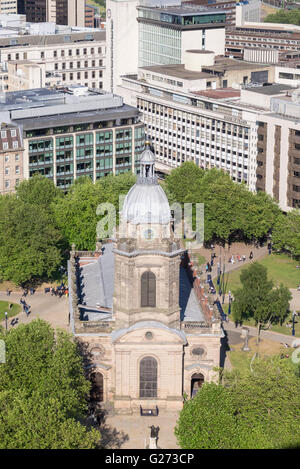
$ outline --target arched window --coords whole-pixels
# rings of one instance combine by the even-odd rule
[[[90,375],[90,379],[92,386],[90,393],[90,397],[91,401],[96,402],[102,402],[103,400],[103,377],[102,373],[98,372],[94,372]]]
[[[151,397],[157,397],[157,362],[155,358],[151,357],[144,357],[140,363],[140,398]]]
[[[155,307],[156,305],[156,279],[155,274],[149,271],[147,271],[142,274],[141,279],[141,307]]]

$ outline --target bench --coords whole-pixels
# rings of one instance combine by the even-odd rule
[[[143,409],[141,405],[140,408],[140,415],[143,416],[158,416],[159,412],[159,410],[157,406],[156,405],[155,409]]]

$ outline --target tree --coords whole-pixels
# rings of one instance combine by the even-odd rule
[[[0,198],[0,276],[5,280],[10,280],[20,285],[25,283],[34,282],[38,279],[51,277],[60,265],[62,260],[62,237],[55,225],[52,214],[42,206],[24,202],[17,196],[13,195]]]
[[[136,177],[130,173],[126,173],[116,176],[108,176],[99,180],[94,185],[89,178],[81,178],[80,182],[72,185],[67,195],[62,199],[57,199],[53,208],[56,222],[66,242],[70,247],[73,242],[78,250],[94,250],[96,241],[96,226],[101,217],[96,214],[97,208],[101,203],[109,202],[115,206],[117,213],[119,210],[119,196],[127,193],[131,186],[135,183]]]
[[[230,243],[237,239],[247,241],[257,240],[266,236],[272,228],[280,211],[278,205],[265,193],[252,194],[244,184],[238,184],[232,181],[229,175],[220,170],[214,169],[204,171],[191,162],[187,162],[172,171],[166,179],[165,185],[167,194],[170,202],[189,203],[204,203],[204,238],[206,242],[214,240],[223,243]]]
[[[195,163],[191,162],[185,162],[177,168],[171,171],[171,173],[165,178],[164,188],[169,196],[170,203],[176,202],[182,204],[188,200],[185,199],[190,198],[188,194],[197,194],[199,190],[201,179],[204,174],[204,170],[199,168]]]
[[[296,25],[300,25],[300,11],[296,9],[294,9],[291,11],[282,10],[275,12],[277,13],[267,15],[264,20],[264,22],[271,23],[292,24]]]
[[[19,200],[26,204],[37,206],[51,212],[51,205],[56,198],[63,198],[64,194],[59,188],[57,188],[52,180],[39,174],[35,174],[32,178],[22,181],[20,185],[16,188],[16,193]]]
[[[282,323],[289,313],[289,302],[292,297],[288,289],[282,285],[274,289],[274,285],[272,281],[267,279],[267,269],[262,265],[255,262],[248,267],[242,270],[240,277],[242,287],[233,292],[234,296],[234,300],[232,305],[233,317],[234,321],[241,322],[246,319],[254,319],[257,329],[257,341],[258,343],[261,329],[264,325],[270,326],[272,324]]]
[[[76,345],[68,334],[62,331],[54,331],[49,324],[41,320],[37,320],[25,325],[21,325],[0,336],[5,341],[6,349],[6,363],[1,365],[0,370],[0,448],[94,448],[99,440],[99,433],[94,430],[90,431],[78,421],[84,418],[87,408],[87,401],[90,385],[84,376],[82,359]]]
[[[204,384],[193,399],[186,401],[179,417],[175,430],[175,434],[181,448],[192,449],[211,449],[234,448],[235,446],[233,439],[236,431],[236,422],[234,416],[234,401],[232,396],[226,388],[214,383],[209,384]]]
[[[186,401],[179,417],[175,431],[180,447],[186,449],[262,449],[300,447],[300,421],[299,417],[300,401],[300,381],[297,377],[290,361],[276,357],[260,358],[254,361],[251,372],[250,368],[243,371],[224,372],[223,382],[218,384],[212,383],[204,384],[193,399]]]
[[[286,214],[281,214],[277,219],[272,232],[272,240],[274,249],[283,250],[290,252],[292,256],[296,257],[300,256],[300,209],[296,209],[291,211]]]

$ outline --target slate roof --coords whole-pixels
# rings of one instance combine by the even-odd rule
[[[106,321],[111,319],[112,315],[114,284],[114,264],[113,243],[106,243],[103,248],[103,254],[98,259],[91,263],[81,267],[81,304],[87,307],[81,308],[83,312],[83,319],[91,321]],[[179,302],[181,310],[181,321],[205,321],[205,318],[192,287],[185,269],[181,266],[180,273]],[[111,308],[111,312],[105,311],[101,311],[101,307],[105,309]],[[100,307],[100,311],[97,307],[97,303]]]

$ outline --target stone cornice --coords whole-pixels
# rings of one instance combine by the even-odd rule
[[[178,256],[179,254],[183,254],[186,250],[184,249],[180,249],[172,252],[168,252],[156,250],[137,250],[129,253],[124,251],[119,250],[115,248],[114,247],[113,252],[116,254],[127,257],[136,257],[142,255],[159,255],[170,258]]]

